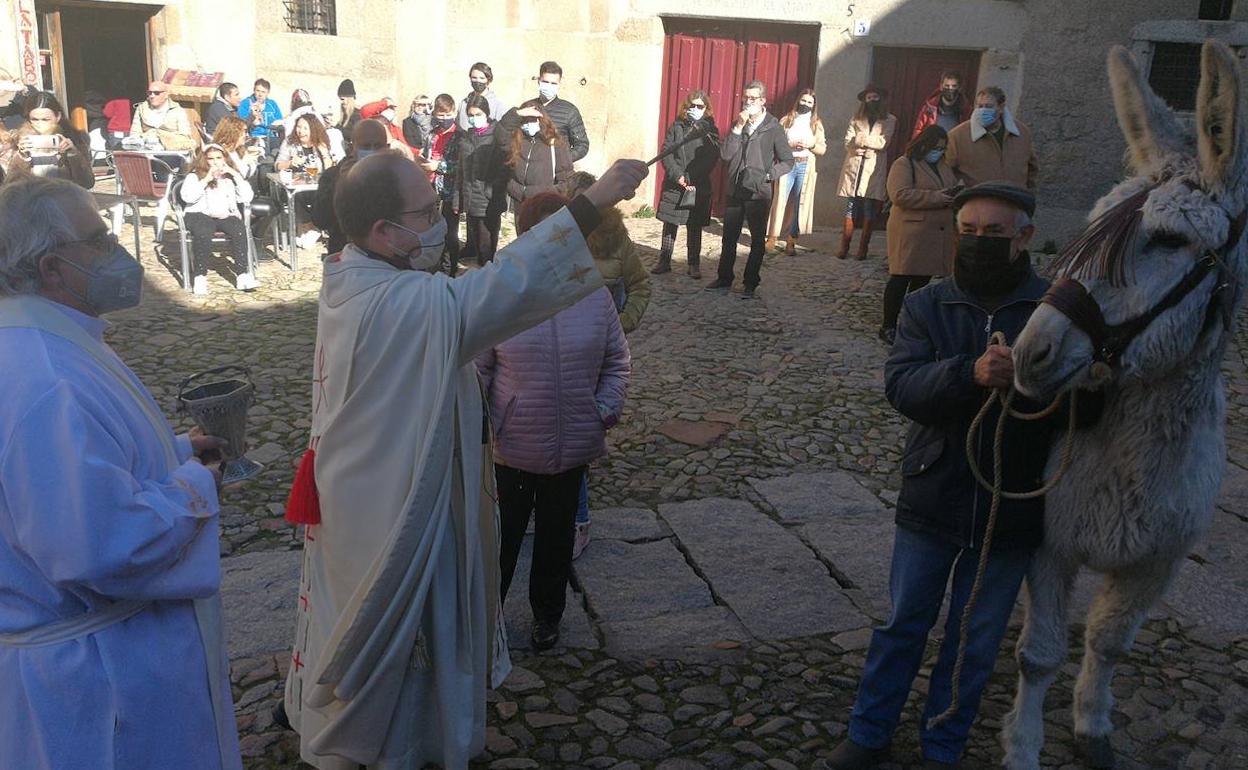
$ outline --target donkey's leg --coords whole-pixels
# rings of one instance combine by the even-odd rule
[[[1005,753],[1004,766],[1012,770],[1035,770],[1039,768],[1039,758],[1044,742],[1043,706],[1045,695],[1067,655],[1067,603],[1077,568],[1060,559],[1045,544],[1033,556],[1026,583],[1026,617],[1016,650],[1020,673],[1013,708],[1004,719],[1001,739]]]
[[[1111,684],[1115,664],[1127,654],[1149,609],[1164,593],[1181,563],[1180,559],[1167,562],[1141,565],[1114,572],[1106,576],[1105,584],[1089,610],[1085,635],[1085,651],[1074,694],[1075,735],[1091,767],[1113,767],[1113,754],[1108,737],[1112,729],[1111,714],[1113,703]]]

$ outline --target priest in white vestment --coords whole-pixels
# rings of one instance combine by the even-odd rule
[[[175,435],[148,391],[103,341],[103,313],[137,304],[143,279],[140,264],[109,234],[89,194],[68,181],[35,178],[13,181],[0,188],[0,348],[4,396],[0,401],[0,768],[24,770],[242,770],[219,608],[218,474],[197,459],[222,445],[219,440]]]
[[[454,279],[435,273],[447,229],[426,176],[409,160],[389,151],[363,159],[338,181],[334,206],[350,244],[324,264],[312,374],[311,442],[293,487],[287,518],[307,525],[295,639],[284,703],[290,723],[300,734],[301,758],[321,770],[418,769],[430,762],[461,769],[484,748],[486,688],[499,685],[510,667],[499,608],[498,525],[485,417],[474,356],[571,305],[603,284],[584,239],[600,221],[598,210],[631,196],[648,171],[640,161],[619,161],[587,193],[506,248],[487,266]]]

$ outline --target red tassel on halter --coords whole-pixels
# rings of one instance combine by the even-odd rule
[[[315,480],[314,470],[315,452],[311,448],[304,453],[296,473],[288,499],[286,507],[285,519],[293,524],[318,525],[321,521],[321,513],[319,503],[319,496]]]

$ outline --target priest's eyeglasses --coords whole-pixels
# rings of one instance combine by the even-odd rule
[[[425,208],[414,210],[407,210],[399,212],[397,218],[410,214],[417,216],[416,222],[425,224],[426,228],[418,228],[422,231],[428,227],[432,227],[436,222],[440,215],[440,207],[437,202]]]

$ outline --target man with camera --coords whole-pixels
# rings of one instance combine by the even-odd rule
[[[721,157],[727,165],[726,179],[730,181],[730,191],[724,212],[722,249],[718,277],[706,289],[727,292],[733,285],[737,244],[743,225],[748,223],[751,239],[750,252],[744,274],[743,299],[753,299],[759,282],[773,187],[772,182],[792,170],[795,161],[785,131],[776,118],[766,111],[766,88],[762,82],[755,80],[746,85],[743,96],[743,107],[721,148]]]

